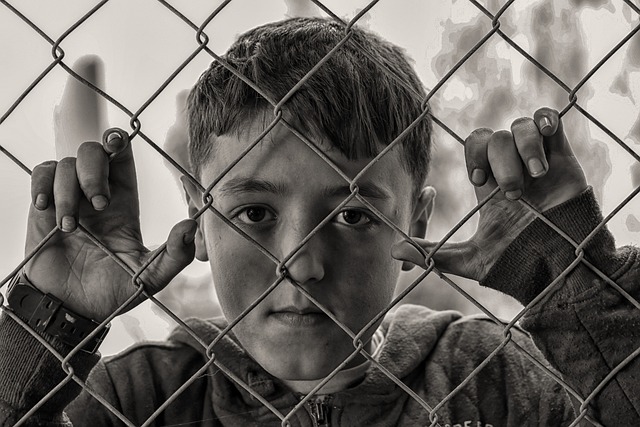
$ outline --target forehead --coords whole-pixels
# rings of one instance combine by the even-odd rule
[[[326,140],[311,139],[323,155],[317,153],[283,125],[278,124],[256,145],[245,153],[265,129],[259,124],[255,124],[236,135],[223,135],[215,138],[214,156],[202,166],[202,184],[206,187],[215,180],[233,163],[237,162],[219,181],[214,188],[214,192],[237,179],[253,178],[287,187],[295,187],[309,193],[316,189],[331,187],[349,187],[349,182],[364,171],[362,175],[358,177],[357,184],[362,195],[380,198],[385,196],[395,203],[400,204],[409,202],[408,198],[412,191],[412,179],[400,162],[400,147],[391,150],[372,165],[372,158],[349,159]],[[336,167],[331,166],[322,156],[326,156]]]

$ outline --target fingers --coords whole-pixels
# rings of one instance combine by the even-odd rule
[[[56,167],[53,189],[53,193],[56,210],[56,224],[62,231],[71,232],[77,228],[78,210],[81,193],[77,178],[76,169],[76,159],[72,157],[66,157],[59,161]]]
[[[497,184],[504,193],[507,198],[511,200],[516,200],[521,197],[524,183],[523,178],[522,162],[515,146],[511,132],[505,131],[497,131],[491,137],[487,150],[487,157],[491,167],[492,173],[495,178]]]
[[[96,211],[102,211],[108,207],[111,197],[111,185],[117,185],[116,180],[110,178],[118,178],[119,181],[126,182],[126,177],[120,176],[122,168],[128,169],[133,168],[133,156],[128,139],[128,134],[121,129],[113,128],[106,131],[104,135],[104,145],[97,142],[85,142],[79,148],[77,154],[76,168],[78,184],[84,196],[91,204]],[[137,184],[127,182],[127,187]]]
[[[108,179],[109,175],[109,166],[108,157],[106,152],[102,145],[96,142],[85,142],[80,147],[77,154],[76,169],[79,185],[87,199],[90,201],[94,209],[100,211],[105,209],[109,202],[110,196],[110,192]]]
[[[152,288],[148,290],[152,293],[156,293],[169,283],[178,273],[193,261],[195,254],[195,245],[194,241],[197,228],[197,222],[191,219],[187,219],[180,222],[173,227],[167,239],[166,248],[151,264],[141,275],[142,280]],[[150,253],[149,256],[155,256],[159,249]]]
[[[534,114],[533,120],[534,120],[540,132],[544,137],[547,155],[553,155],[554,153],[558,153],[562,155],[572,155],[572,150],[565,135],[563,124],[558,112],[553,109],[544,107],[537,110]]]
[[[118,186],[127,191],[137,191],[137,182],[133,152],[128,135],[125,131],[117,128],[113,128],[106,130],[103,137],[104,145],[104,150],[109,154],[110,162],[109,171],[110,169],[110,179],[113,185]]]
[[[465,154],[467,170],[471,182],[477,187],[483,187],[475,190],[479,198],[489,193],[497,185],[508,199],[517,200],[523,195],[525,182],[529,177],[536,178],[544,177],[549,169],[548,156],[555,151],[571,152],[571,150],[564,136],[562,125],[558,112],[549,108],[541,108],[535,113],[533,118],[519,118],[512,123],[510,131],[502,130],[494,132],[485,128],[478,129],[471,133],[465,142]]]
[[[493,134],[492,130],[485,128],[481,128],[472,132],[466,140],[464,144],[465,152],[465,159],[469,178],[474,185],[477,199],[482,200],[495,188],[496,184],[495,180],[491,171],[491,166],[487,155],[489,143]]]
[[[488,177],[487,173],[490,169],[486,153],[488,144],[493,131],[487,128],[481,128],[473,131],[465,141],[464,147],[467,170],[470,181],[476,186],[481,186],[485,184]]]
[[[194,241],[197,228],[197,221],[190,219],[186,219],[175,225],[170,232],[167,242],[167,248],[165,253],[168,258],[166,262],[173,266],[173,274],[171,278],[181,270],[193,260],[195,253],[195,246]]]
[[[118,128],[110,128],[105,131],[103,135],[103,146],[105,151],[109,156],[111,160],[120,153],[124,151],[129,143],[129,137],[127,133],[123,130]],[[126,154],[122,156],[129,156]]]
[[[548,137],[554,135],[558,131],[561,126],[561,122],[557,111],[547,107],[544,107],[537,110],[534,114],[533,119],[539,130],[541,134]]]
[[[57,161],[48,161],[36,166],[32,171],[31,180],[31,194],[32,202],[36,209],[41,211],[46,210],[53,199],[53,186]]]
[[[136,188],[136,183],[127,182],[127,177],[133,175],[135,181],[135,168],[133,164],[133,156],[127,133],[119,129],[110,129],[105,135],[105,145],[95,142],[85,142],[78,148],[77,157],[66,157],[58,162],[52,161],[45,162],[33,168],[31,182],[31,196],[34,207],[41,212],[55,205],[55,214],[56,224],[62,231],[71,232],[77,228],[80,206],[84,197],[91,205],[95,211],[102,211],[108,207],[111,197],[112,176],[117,177],[119,181],[127,183],[127,188]]]
[[[548,164],[543,146],[543,135],[539,132],[533,118],[521,118],[514,121],[511,127],[511,132],[516,145],[517,150],[529,173],[532,177],[536,178],[544,175],[548,169]],[[545,117],[544,125],[548,124],[548,119]]]
[[[481,272],[477,271],[475,264],[472,261],[477,258],[475,249],[470,242],[457,242],[455,243],[446,243],[439,248],[432,256],[436,268],[443,272],[454,274],[459,276],[477,280],[481,277]],[[425,256],[422,253],[415,245],[418,244],[427,255],[436,247],[436,243],[422,239],[414,238],[414,243],[405,240],[395,243],[391,248],[391,253],[392,257],[398,260],[411,263],[426,269],[427,267]]]

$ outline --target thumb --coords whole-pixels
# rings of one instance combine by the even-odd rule
[[[191,219],[186,219],[175,225],[171,230],[166,243],[150,253],[146,255],[146,260],[153,259],[151,263],[142,273],[140,277],[147,286],[146,290],[151,294],[155,294],[161,290],[183,269],[193,261],[195,254],[195,234],[197,230],[197,224],[195,220]]]
[[[476,252],[473,245],[470,241],[451,243],[445,243],[438,247],[439,243],[429,241],[422,239],[415,238],[410,241],[405,239],[394,244],[391,249],[391,255],[398,260],[411,263],[426,269],[428,268],[427,259],[430,253],[435,250],[431,256],[437,269],[443,272],[477,280],[479,275],[475,267],[473,262]]]

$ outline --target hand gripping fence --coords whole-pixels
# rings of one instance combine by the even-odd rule
[[[351,200],[356,199],[403,238],[412,240],[359,193],[358,181],[373,164],[402,142],[403,138],[422,120],[430,114],[435,123],[461,144],[465,141],[453,129],[433,115],[427,106],[429,101],[473,54],[492,38],[501,38],[567,93],[567,103],[560,113],[561,117],[573,108],[604,132],[638,162],[640,157],[623,141],[585,109],[579,102],[577,93],[604,64],[640,30],[639,24],[615,45],[575,86],[569,86],[501,30],[500,19],[516,0],[507,1],[494,15],[478,1],[468,0],[469,5],[478,9],[491,23],[491,27],[428,93],[422,102],[423,112],[352,180],[308,138],[283,117],[282,108],[307,80],[337,51],[348,42],[356,43],[352,38],[352,27],[380,1],[372,1],[349,21],[344,21],[318,0],[312,0],[315,5],[344,26],[344,35],[341,41],[296,84],[282,99],[272,99],[247,76],[243,76],[208,46],[209,38],[204,30],[231,1],[224,1],[198,25],[166,1],[157,1],[195,33],[194,50],[136,111],[131,111],[116,99],[79,75],[64,62],[65,52],[62,46],[64,40],[82,24],[90,20],[109,0],[102,0],[55,40],[51,38],[10,2],[1,0],[2,5],[51,45],[52,61],[0,117],[0,126],[43,79],[56,68],[60,68],[97,93],[130,118],[130,139],[141,138],[203,192],[204,207],[192,217],[198,219],[207,209],[253,244],[272,261],[278,272],[278,278],[237,318],[229,320],[228,326],[211,342],[204,341],[179,317],[147,291],[141,275],[154,261],[161,252],[137,269],[133,269],[81,225],[78,229],[130,274],[137,289],[135,294],[102,322],[101,326],[108,324],[131,302],[143,295],[177,322],[199,343],[207,357],[206,362],[141,425],[148,426],[190,385],[214,365],[260,402],[281,420],[282,427],[289,425],[293,414],[304,406],[322,387],[360,353],[420,405],[429,414],[430,426],[443,426],[443,421],[439,417],[439,409],[457,394],[506,346],[513,346],[567,391],[580,404],[577,416],[571,425],[585,424],[602,425],[587,413],[590,403],[606,385],[640,353],[639,347],[619,364],[586,396],[581,396],[555,372],[512,339],[512,329],[520,318],[557,289],[557,284],[579,264],[584,265],[640,310],[640,303],[585,258],[584,248],[601,228],[638,194],[640,187],[634,190],[582,241],[574,241],[523,199],[520,203],[575,247],[575,259],[541,294],[525,307],[508,323],[501,320],[482,304],[464,290],[450,277],[439,270],[432,257],[457,231],[497,193],[498,188],[482,200],[444,236],[431,252],[427,253],[413,240],[413,244],[425,257],[424,272],[417,278],[360,331],[352,331],[289,276],[286,266],[301,248]],[[323,220],[283,259],[277,258],[213,207],[212,188],[278,124],[284,125],[331,167],[350,186],[351,194]],[[466,298],[503,330],[504,339],[471,374],[436,405],[429,404],[364,350],[363,334],[400,303],[429,274],[435,274]],[[282,413],[216,358],[215,345],[284,280],[288,280],[338,325],[353,341],[353,352],[288,413]],[[258,137],[212,182],[204,186],[142,131],[140,116],[195,57],[203,51],[219,62],[262,96],[273,106],[274,119]],[[84,388],[127,426],[135,425],[77,376],[70,361],[95,334],[89,335],[65,357],[3,305],[3,312],[23,327],[58,359],[66,377],[34,406],[16,425],[21,425],[64,386],[72,380]],[[0,289],[60,230],[55,227],[0,283]],[[389,69],[374,57],[368,57],[400,85],[407,86],[393,69]],[[27,173],[32,173],[19,158],[0,145],[0,151]],[[640,9],[632,1],[624,0],[625,4],[640,18]],[[0,303],[4,304],[4,299],[0,294]]]

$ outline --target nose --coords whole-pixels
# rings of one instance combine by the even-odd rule
[[[313,283],[322,280],[325,274],[321,236],[317,234],[313,235],[302,247],[299,247],[301,242],[305,239],[313,227],[292,227],[282,234],[281,260],[289,256],[292,252],[296,251],[291,258],[287,260],[285,264],[289,277],[301,285]],[[300,232],[300,230],[309,230],[305,232]],[[323,231],[319,229],[319,234]]]

